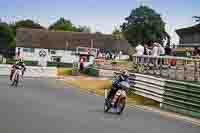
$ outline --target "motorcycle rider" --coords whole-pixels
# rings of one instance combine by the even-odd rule
[[[107,98],[109,99],[114,97],[112,96],[116,95],[115,94],[119,89],[119,83],[123,81],[127,81],[128,83],[128,79],[129,75],[127,71],[122,71],[122,72],[119,76],[117,80],[113,81],[111,90],[110,91]]]
[[[22,77],[23,77],[25,70],[26,72],[26,67],[23,61],[21,60],[23,59],[20,59],[16,61],[15,64],[13,64],[10,76],[10,80],[12,81],[12,78],[14,73],[16,69],[20,69],[21,66],[22,70],[21,68],[22,73]]]

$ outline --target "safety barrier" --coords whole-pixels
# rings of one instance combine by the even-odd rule
[[[200,85],[188,83],[176,81],[168,80],[166,80],[165,83],[165,90],[162,105],[161,103],[161,108],[168,110],[170,110],[176,112],[181,113],[195,117],[199,117],[200,119]]]
[[[27,68],[25,73],[24,76],[25,77],[57,77],[57,68],[55,67],[38,67],[28,66],[25,68]],[[0,76],[8,76],[10,74],[11,66],[12,65],[8,65],[0,64]]]
[[[200,118],[200,85],[196,84],[189,83],[177,81],[162,79],[164,78],[157,78],[152,76],[139,74],[135,74],[131,73],[129,79],[131,84],[131,88],[135,90],[135,94],[143,96],[147,98],[152,99],[160,103],[160,108],[171,111],[188,115],[195,117]],[[119,72],[115,72],[115,74],[119,74]],[[132,83],[135,82],[135,84]]]

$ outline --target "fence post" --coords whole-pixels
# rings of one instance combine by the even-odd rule
[[[194,63],[195,61],[194,65],[195,63],[194,74],[194,78],[196,82],[198,79],[197,71],[198,72],[197,66],[197,62],[195,58]]]
[[[162,77],[162,69],[163,59],[164,58],[160,57],[160,63],[159,61],[160,65],[159,68],[160,66],[160,77]]]
[[[167,66],[168,71],[167,69],[168,73],[167,71],[167,76],[170,80],[170,69],[171,63],[171,59],[168,58],[167,61],[168,59]]]
[[[177,62],[178,60],[176,58],[175,70],[175,81],[177,78]]]
[[[187,64],[187,60],[185,59],[184,59],[184,80],[188,79],[186,77]]]

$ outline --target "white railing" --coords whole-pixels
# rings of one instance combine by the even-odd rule
[[[194,81],[200,80],[200,59],[188,58],[180,57],[164,56],[160,56],[156,57],[152,56],[133,56],[133,63],[134,67],[133,71],[139,73],[148,75],[152,75],[170,79],[183,80],[196,80]]]

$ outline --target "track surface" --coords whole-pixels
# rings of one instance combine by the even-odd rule
[[[24,87],[20,87],[16,88],[9,87],[8,80],[6,77],[0,77],[0,132],[3,133],[200,133],[200,126],[194,125],[183,121],[160,116],[160,115],[139,110],[132,108],[126,108],[125,113],[121,116],[110,114],[104,114],[103,109],[103,97],[100,97],[84,93],[80,93],[78,89],[73,89],[65,85],[62,81],[58,81],[54,79],[24,79]]]

